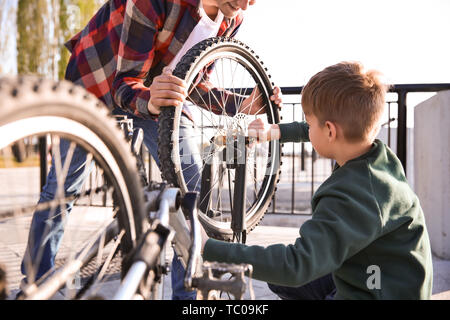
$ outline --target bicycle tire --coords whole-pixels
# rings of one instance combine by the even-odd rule
[[[278,107],[269,99],[274,87],[267,69],[257,55],[245,44],[235,39],[220,37],[216,37],[202,41],[190,49],[184,56],[173,71],[174,75],[186,81],[189,91],[193,90],[192,85],[198,71],[203,69],[222,58],[232,55],[230,59],[236,60],[239,65],[253,77],[258,86],[263,92],[263,100],[265,98],[267,119],[268,123],[280,123],[280,117]],[[158,154],[161,165],[162,178],[180,188],[183,194],[188,191],[180,165],[180,157],[177,145],[180,119],[182,113],[181,108],[167,107],[161,109],[159,117],[158,139]],[[279,162],[281,158],[281,144],[277,141],[271,141],[269,147],[271,166],[269,172],[261,183],[261,189],[257,192],[257,198],[246,212],[246,221],[247,233],[254,229],[261,220],[269,207],[279,179],[280,171]],[[227,225],[213,220],[204,214],[199,214],[199,218],[209,236],[221,240],[232,241],[234,236],[233,231]]]
[[[120,239],[120,248],[123,257],[130,252],[146,226],[144,212],[144,196],[137,170],[136,160],[132,155],[123,134],[105,106],[94,96],[82,88],[67,81],[53,81],[31,76],[18,78],[12,77],[0,78],[0,136],[0,150],[26,137],[52,134],[59,135],[63,138],[75,142],[93,154],[94,161],[101,166],[104,171],[107,183],[114,188],[112,195],[114,205],[118,207],[115,219],[120,230],[125,230],[124,236]],[[23,132],[13,130],[22,124]],[[48,120],[44,125],[43,120]]]

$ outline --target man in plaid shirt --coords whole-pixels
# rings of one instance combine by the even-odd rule
[[[202,17],[198,9],[201,0],[172,1],[154,0],[114,0],[106,3],[83,30],[70,40],[66,45],[72,53],[66,72],[66,79],[82,86],[99,98],[111,109],[118,108],[145,119],[155,118],[161,106],[171,106],[181,104],[186,96],[184,84],[173,76],[157,77],[162,74],[163,69],[171,63]],[[219,8],[223,11],[228,10],[219,26],[217,36],[234,36],[243,20],[241,9],[245,9],[255,1],[242,1],[202,0],[203,8],[208,15],[216,16]],[[167,84],[173,84],[179,88],[173,88]]]
[[[171,70],[191,45],[212,36],[234,36],[242,23],[244,11],[257,0],[109,0],[101,8],[82,31],[73,37],[66,45],[72,54],[66,70],[66,79],[80,85],[96,96],[111,109],[113,114],[124,115],[133,120],[133,126],[144,130],[144,143],[159,166],[157,150],[157,117],[162,106],[182,106],[188,93],[184,81],[172,75]],[[52,218],[52,224],[50,235],[43,235],[49,215],[49,211],[39,211],[34,214],[31,227],[28,250],[33,260],[36,256],[40,246],[44,246],[43,255],[37,274],[37,279],[54,266],[56,255],[64,229],[59,213]],[[84,165],[86,158],[81,150],[77,156],[73,156],[65,184],[67,188],[66,193],[76,193],[80,191],[85,179],[85,170],[76,170]],[[195,299],[195,292],[185,292],[183,284],[184,270],[175,256],[172,265],[172,279],[173,299]],[[39,201],[48,201],[54,198],[58,186],[53,163]],[[183,116],[180,125],[180,132],[193,127],[188,116]],[[190,165],[191,169],[184,173],[186,181],[190,181],[192,177],[198,173],[198,167]],[[280,89],[276,88],[271,99],[281,106]],[[61,145],[62,160],[64,162],[68,147],[62,140]],[[236,114],[235,106],[226,107],[227,114]],[[217,113],[222,113],[221,106],[207,106]],[[200,91],[214,90],[205,85],[199,84]],[[260,110],[260,106],[256,104],[251,107],[250,114],[256,110]],[[25,259],[22,263],[22,273],[26,276]],[[190,190],[194,190],[195,186],[187,184]],[[69,204],[67,210],[70,211],[73,204]],[[41,243],[44,238],[48,239],[45,243]],[[188,142],[187,149],[191,148]]]

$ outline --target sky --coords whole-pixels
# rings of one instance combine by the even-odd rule
[[[274,82],[280,86],[300,86],[305,84],[310,77],[327,66],[346,60],[354,60],[362,62],[366,68],[381,70],[389,83],[434,83],[441,82],[450,83],[450,0],[272,0],[257,0],[255,5],[248,8],[244,24],[238,34],[238,38],[254,49],[264,62],[273,78]]]
[[[246,18],[238,34],[238,38],[254,49],[268,68],[274,82],[279,86],[303,86],[310,77],[327,66],[346,60],[360,61],[369,69],[373,68],[382,72],[389,83],[450,83],[450,0],[270,0],[259,0],[245,12]],[[9,73],[14,73],[15,61],[2,58],[4,69]],[[411,104],[415,104],[431,95],[427,94],[411,100]],[[1,33],[14,31],[2,25]],[[17,4],[11,0],[0,0],[1,3]],[[8,56],[16,55],[12,45]]]

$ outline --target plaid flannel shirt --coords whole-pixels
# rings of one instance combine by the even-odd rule
[[[72,54],[67,67],[65,78],[84,87],[112,109],[117,107],[146,119],[157,117],[149,113],[147,108],[150,97],[149,87],[154,77],[160,75],[164,67],[168,65],[182,47],[184,43],[200,19],[199,10],[199,0],[108,0],[99,10],[83,30],[66,43],[66,47],[70,50]],[[224,18],[217,36],[233,37],[242,22],[242,12],[236,17],[232,19]],[[201,104],[205,99],[198,97],[212,90],[205,77],[197,86],[197,97],[190,97]],[[224,114],[223,108],[212,101],[212,105],[202,107],[207,108],[218,114]],[[234,114],[236,108],[227,104],[225,112],[229,114]]]

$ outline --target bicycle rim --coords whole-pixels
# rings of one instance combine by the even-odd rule
[[[233,39],[221,38],[206,39],[192,48],[179,63],[174,71],[175,75],[185,80],[189,88],[188,107],[193,126],[190,134],[185,136],[180,128],[183,115],[182,109],[164,108],[160,117],[160,144],[159,153],[164,178],[178,186],[184,192],[193,189],[200,192],[199,204],[202,208],[199,218],[209,235],[218,239],[231,240],[233,236],[230,224],[235,188],[243,191],[244,186],[236,184],[236,169],[231,168],[223,161],[224,147],[211,151],[212,146],[219,136],[225,137],[235,134],[238,129],[245,131],[250,121],[260,118],[267,123],[278,123],[280,119],[277,106],[273,105],[269,98],[273,89],[273,85],[268,74],[257,56],[244,44]],[[251,231],[261,220],[269,205],[279,176],[279,164],[281,147],[278,141],[253,144],[247,151],[245,212],[245,220],[246,232]],[[226,107],[231,102],[239,108],[254,87],[259,87],[263,113],[259,115],[249,115],[250,107],[230,114]],[[208,80],[211,86],[231,94],[208,95],[194,100],[192,96],[199,95],[195,86],[205,69],[214,64]],[[187,177],[186,170],[195,166],[194,162],[186,164],[190,155],[185,152],[185,141],[197,141],[199,145],[195,151],[197,159],[201,158],[198,175]],[[209,190],[202,190],[202,178],[210,169],[205,166],[206,162],[211,165]],[[212,103],[220,106],[220,112],[207,107]],[[203,203],[208,201],[207,210]],[[171,141],[166,140],[169,135]]]
[[[1,160],[0,179],[8,188],[1,187],[0,217],[2,232],[2,251],[6,254],[14,248],[16,257],[7,263],[10,291],[18,289],[20,274],[20,260],[24,257],[24,267],[27,277],[23,298],[50,299],[59,291],[66,299],[81,298],[80,291],[96,295],[103,284],[120,273],[121,260],[117,253],[119,248],[123,257],[133,248],[143,229],[142,193],[136,172],[136,163],[129,153],[128,147],[114,121],[108,118],[106,109],[83,90],[65,82],[59,83],[33,78],[19,79],[0,79],[0,90],[3,106],[0,110],[0,154]],[[47,225],[43,232],[48,239],[55,229],[52,223],[59,220],[65,225],[64,234],[56,256],[54,267],[37,280],[36,275],[45,256],[45,249],[28,234],[33,212],[48,210]],[[51,146],[45,160],[49,164],[53,161],[57,184],[56,195],[52,200],[39,202],[39,166],[38,141],[47,141]],[[64,187],[70,176],[69,165],[80,154],[86,155],[78,172],[86,176],[86,181],[78,191],[71,193]],[[11,148],[18,142],[25,142],[27,155],[24,162],[18,162]],[[73,208],[70,213],[66,206],[74,201]],[[25,251],[27,243],[36,249]],[[63,149],[67,151],[67,157],[62,156]]]

